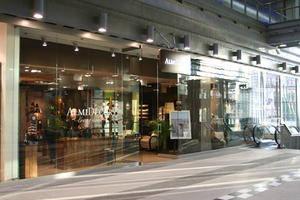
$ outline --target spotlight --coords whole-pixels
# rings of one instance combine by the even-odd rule
[[[113,51],[111,55],[112,57],[116,57],[116,55],[114,51]]]
[[[184,35],[183,41],[184,45],[184,50],[190,50],[190,39],[188,35]]]
[[[147,40],[145,40],[149,43],[153,43],[154,41],[154,26],[152,25],[148,25],[147,28]]]
[[[212,51],[213,56],[214,55],[218,55],[218,52],[219,48],[217,47],[219,47],[217,43],[215,43],[209,46],[209,50]]]
[[[127,54],[126,57],[127,61],[129,58],[129,56]]]
[[[77,44],[75,42],[74,45],[74,50],[75,52],[79,52],[79,48]]]
[[[33,11],[33,17],[36,19],[40,19],[44,18],[44,0],[34,0]]]
[[[255,61],[257,65],[260,65],[261,63],[261,56],[259,55],[254,56],[256,57],[252,57],[252,61]]]
[[[295,66],[291,68],[291,73],[298,74],[299,72],[299,66]]]
[[[142,57],[143,53],[142,45],[139,45],[140,52],[139,57],[139,59],[137,60],[142,61]]]
[[[108,14],[106,13],[101,13],[100,17],[99,18],[99,26],[98,31],[102,33],[106,32],[107,30],[107,20]]]
[[[287,70],[287,66],[286,62],[282,62],[284,63],[279,64],[278,68],[280,68],[278,69],[284,72],[288,71]]]
[[[42,45],[43,47],[47,47],[47,43],[45,39],[43,37],[42,40]]]
[[[241,60],[242,58],[242,54],[241,50],[238,50],[232,53],[234,54],[231,54],[235,57],[236,57],[237,60]]]

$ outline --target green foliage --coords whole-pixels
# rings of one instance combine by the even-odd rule
[[[158,138],[159,144],[160,149],[164,150],[167,149],[167,144],[170,137],[170,125],[167,120],[162,120],[156,119],[158,120],[153,120],[149,122],[148,126],[151,128],[154,133],[158,134]]]
[[[63,129],[65,124],[64,123],[62,119],[61,115],[57,114],[57,110],[55,106],[51,105],[53,106],[49,106],[49,112],[47,116],[47,120],[48,120],[47,122],[48,128],[54,131],[62,130]]]

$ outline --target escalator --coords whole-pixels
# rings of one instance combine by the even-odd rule
[[[280,148],[281,137],[279,128],[273,125],[246,125],[244,129],[243,135],[244,141],[246,144],[262,148]]]

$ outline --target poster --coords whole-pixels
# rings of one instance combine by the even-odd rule
[[[186,110],[182,111],[174,111],[170,113],[170,120],[171,132],[171,136],[170,134],[171,139],[192,139],[191,134],[191,127],[190,116],[190,112],[189,110]]]

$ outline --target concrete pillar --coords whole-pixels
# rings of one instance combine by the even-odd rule
[[[19,174],[18,169],[19,162],[18,153],[18,138],[19,116],[19,60],[20,38],[20,34],[19,29],[12,25],[4,23],[0,23],[0,52],[1,74],[1,133],[0,156],[0,162],[1,172],[0,177],[2,181],[18,178]]]

